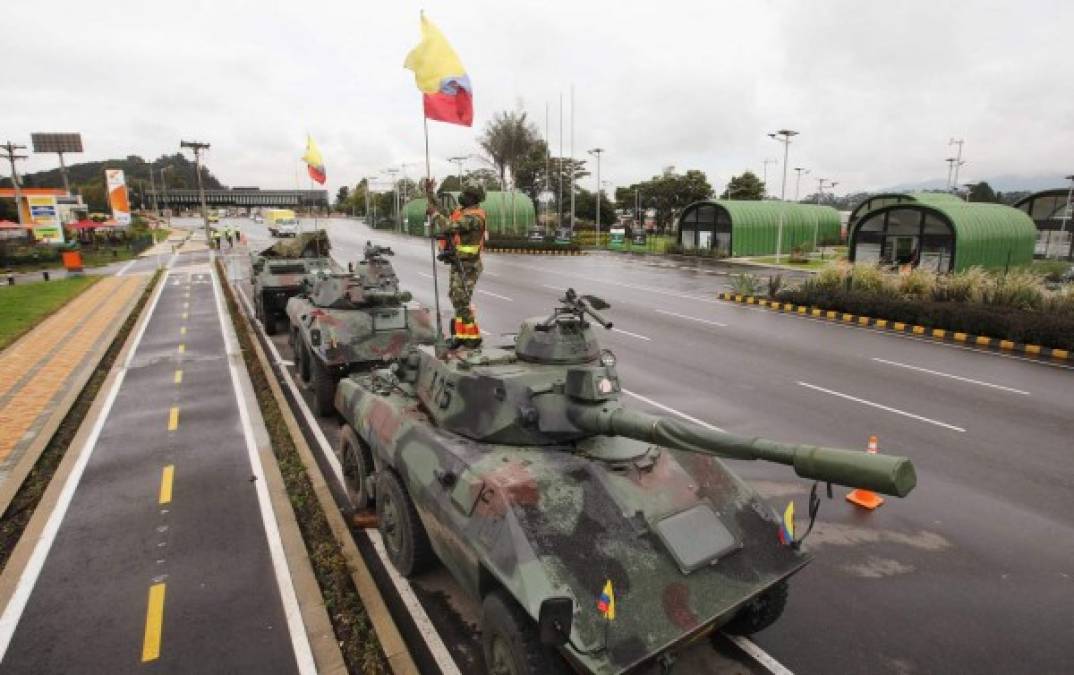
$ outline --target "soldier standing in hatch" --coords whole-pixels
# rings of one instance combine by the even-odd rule
[[[449,296],[454,308],[454,316],[451,326],[453,347],[475,348],[480,346],[482,339],[471,302],[475,287],[483,268],[481,257],[486,234],[486,212],[479,207],[485,196],[485,191],[479,184],[468,182],[463,185],[459,200],[459,207],[448,216],[440,205],[435,193],[435,183],[430,180],[425,185],[429,205],[426,213],[432,217],[433,234],[444,237],[442,260],[451,266],[449,290]]]

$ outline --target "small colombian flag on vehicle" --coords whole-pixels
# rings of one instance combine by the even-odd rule
[[[779,538],[781,542],[786,545],[791,545],[794,541],[794,502],[790,501],[785,509],[782,522],[779,529]]]
[[[597,608],[608,621],[615,620],[615,600],[612,582],[609,578],[604,586],[602,591],[597,601]]]

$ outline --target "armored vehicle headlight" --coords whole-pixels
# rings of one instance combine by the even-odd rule
[[[613,352],[604,348],[600,353],[600,361],[603,366],[610,368],[616,366],[616,358]]]

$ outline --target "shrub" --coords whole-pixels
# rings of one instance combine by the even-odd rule
[[[908,273],[899,275],[898,280],[898,292],[905,296],[920,298],[931,298],[936,284],[936,275],[929,271],[918,268],[913,268]]]
[[[1019,269],[997,277],[986,300],[990,304],[1021,309],[1038,309],[1043,305],[1044,293],[1042,278],[1035,273],[1027,269]]]
[[[776,274],[768,278],[768,298],[775,299],[777,295],[782,288],[784,284],[783,276],[780,274]]]
[[[978,265],[964,271],[951,274],[938,276],[933,292],[933,299],[940,301],[966,302],[981,303],[990,291],[994,278]]]
[[[801,264],[809,262],[809,259],[805,251],[802,246],[794,246],[789,254],[788,261],[791,263],[796,263]]]
[[[1043,299],[1042,308],[1045,311],[1060,314],[1067,314],[1074,315],[1074,285],[1066,285],[1058,290],[1047,294]]]
[[[1058,283],[1062,281],[1062,275],[1072,267],[1070,263],[1058,260],[1036,260],[1031,263],[1029,270],[1043,276],[1046,281],[1054,283]]]
[[[878,293],[888,295],[895,295],[895,285],[891,276],[885,273],[877,265],[858,264],[853,266],[850,282],[851,289],[869,293]]]
[[[852,266],[847,263],[839,261],[830,264],[821,269],[811,280],[813,286],[820,289],[835,290],[839,290],[844,288],[848,272]]]
[[[747,273],[741,273],[739,274],[734,274],[730,276],[730,287],[732,291],[738,294],[751,296],[757,294],[758,280],[754,275]]]

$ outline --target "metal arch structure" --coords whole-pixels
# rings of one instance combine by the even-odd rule
[[[328,192],[324,190],[264,190],[257,188],[228,188],[224,189],[205,189],[206,205],[210,207],[296,207],[301,208],[312,207],[329,208]],[[198,189],[179,189],[169,187],[165,189],[146,189],[146,195],[151,199],[155,198],[162,208],[178,208],[195,207],[199,205]]]

